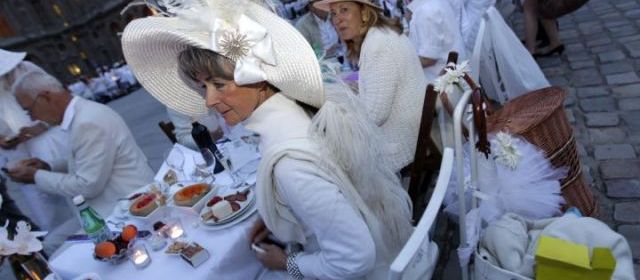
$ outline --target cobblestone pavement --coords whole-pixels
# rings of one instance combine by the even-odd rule
[[[630,244],[633,252],[636,274],[636,278],[640,279],[640,160],[637,156],[640,152],[640,79],[638,75],[640,68],[640,0],[592,0],[577,11],[559,19],[560,37],[566,47],[565,53],[560,57],[556,56],[537,60],[552,85],[564,86],[568,89],[569,95],[565,103],[568,117],[574,127],[584,173],[600,203],[600,219],[626,237]],[[522,15],[517,13],[512,16],[514,29],[521,35],[523,30]]]

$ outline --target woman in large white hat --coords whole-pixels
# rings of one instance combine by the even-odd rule
[[[384,16],[381,8],[369,0],[322,0],[313,3],[315,7],[329,12],[340,39],[347,44],[347,56],[351,61],[359,66],[358,98],[365,106],[368,114],[381,129],[386,144],[384,152],[392,167],[398,171],[413,161],[417,140],[426,86],[426,81],[415,49],[407,37],[403,35],[400,24]]]
[[[257,253],[258,258],[268,270],[263,276],[321,279],[386,278],[388,266],[411,232],[408,195],[399,187],[397,177],[377,156],[375,142],[375,125],[370,125],[365,113],[357,107],[348,88],[325,77],[324,83],[319,64],[310,46],[294,27],[270,11],[251,1],[208,0],[204,1],[174,1],[166,8],[171,17],[151,17],[132,21],[125,29],[122,39],[125,58],[141,83],[153,96],[172,109],[191,116],[204,115],[211,109],[218,111],[229,125],[243,123],[246,128],[260,134],[262,158],[257,175],[257,206],[260,216],[252,235],[253,242],[261,242],[264,226],[278,239],[290,245],[299,244],[304,250],[287,253],[275,246],[263,245],[264,253]],[[299,103],[320,109],[312,120]]]

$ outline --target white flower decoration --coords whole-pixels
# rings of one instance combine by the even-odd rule
[[[443,92],[447,94],[452,94],[456,86],[464,87],[465,83],[462,83],[462,79],[465,74],[469,72],[469,68],[468,61],[464,61],[458,65],[449,64],[455,66],[454,69],[445,68],[445,73],[437,78],[436,78],[434,87],[437,92]]]
[[[46,235],[46,232],[31,232],[31,226],[24,221],[18,221],[16,228],[16,234],[13,241],[15,248],[17,253],[23,255],[28,255],[34,252],[40,251],[43,247],[41,242],[36,238],[38,237]]]
[[[9,222],[7,221],[3,227],[0,227],[0,255],[4,256],[8,256],[13,254],[16,253],[15,245],[14,245],[13,241],[9,240],[8,237],[8,231],[6,227],[7,227]]]
[[[491,140],[492,144],[496,148],[494,152],[496,162],[512,169],[512,170],[516,169],[520,160],[522,156],[516,145],[520,140],[511,136],[510,134],[502,132],[498,132],[495,137],[495,138]]]

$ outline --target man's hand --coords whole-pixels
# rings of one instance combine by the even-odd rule
[[[50,166],[45,162],[37,158],[30,158],[32,159],[21,160],[14,168],[8,169],[7,173],[12,180],[18,182],[29,184],[35,183],[35,173],[40,169],[46,170],[50,170]]]
[[[14,149],[20,142],[20,137],[9,138],[3,137],[5,136],[0,136],[0,148],[8,150]]]
[[[47,126],[43,123],[39,123],[35,125],[30,127],[23,127],[20,131],[19,137],[21,138],[22,142],[26,141],[37,136],[41,134],[47,130]]]

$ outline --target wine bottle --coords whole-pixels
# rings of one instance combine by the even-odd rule
[[[216,159],[214,155],[219,152],[217,147],[212,139],[207,127],[197,122],[192,122],[192,136],[202,155],[208,167],[215,163],[213,171],[215,175],[223,171],[224,169],[223,165]],[[207,149],[210,153],[205,152]]]

